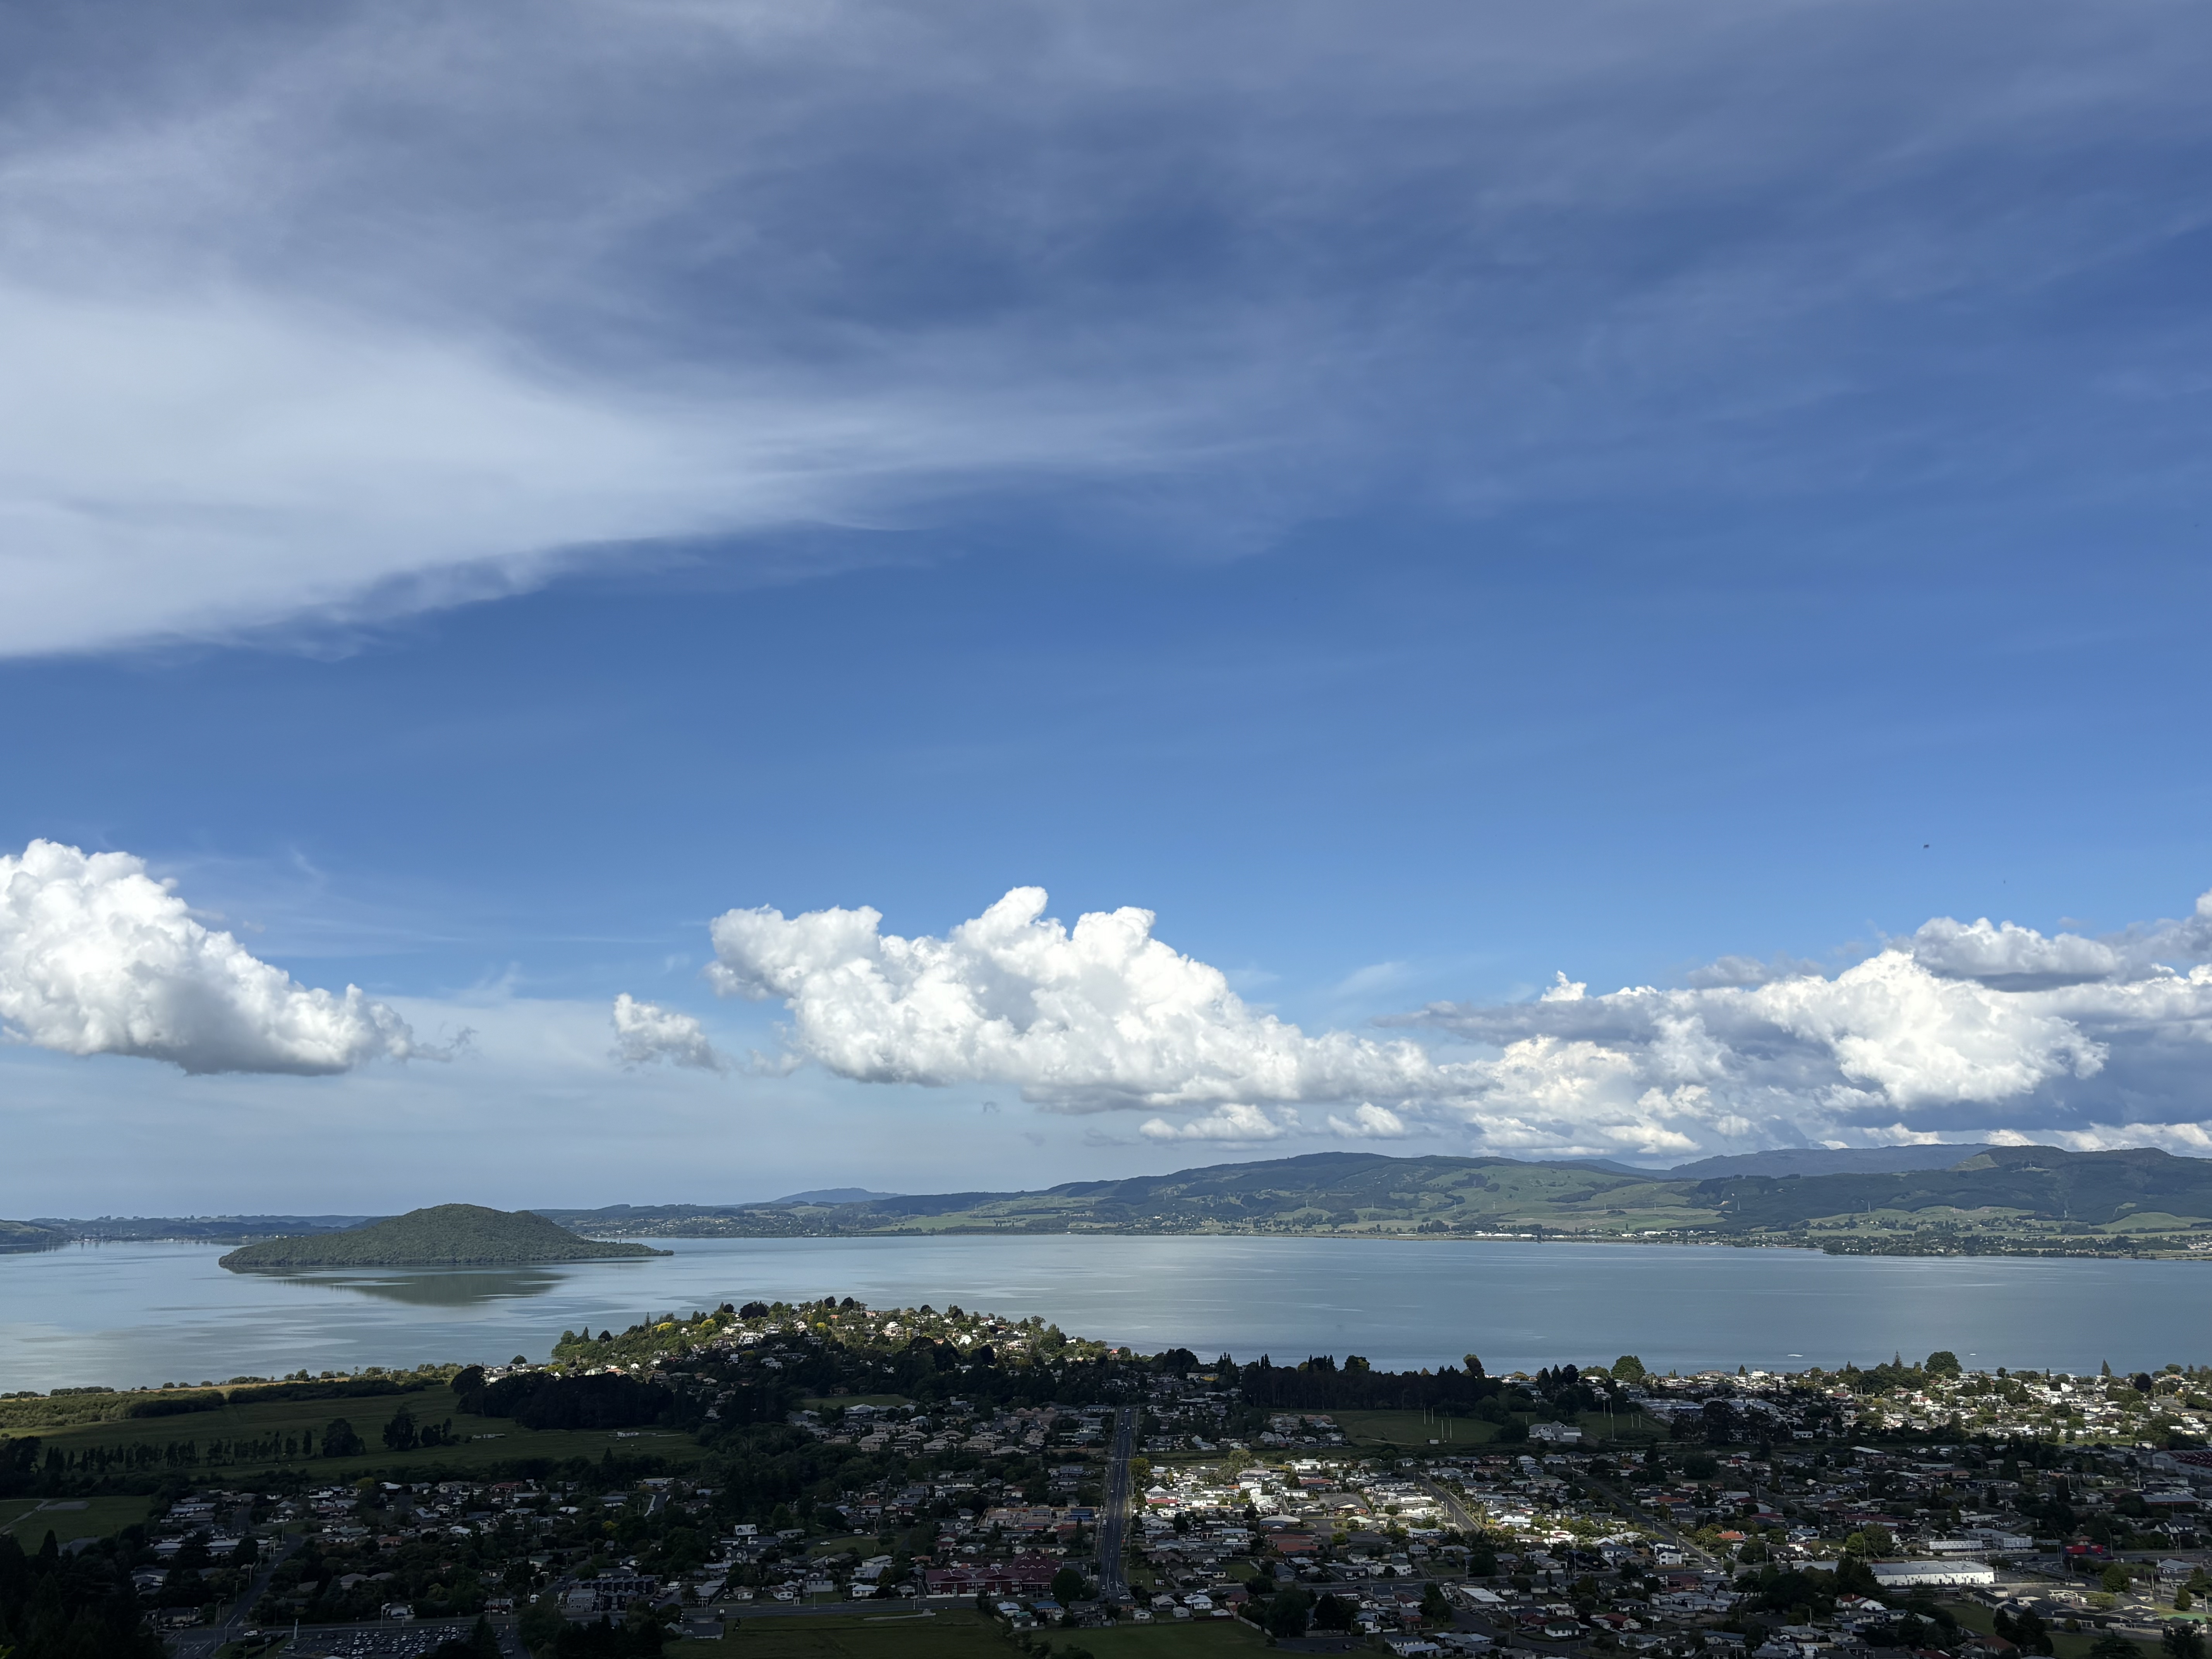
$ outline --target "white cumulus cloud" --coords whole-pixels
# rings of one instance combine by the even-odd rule
[[[350,985],[343,994],[301,986],[282,970],[252,956],[230,933],[204,927],[168,886],[148,876],[142,860],[124,853],[95,854],[41,840],[32,842],[21,857],[0,856],[0,1028],[17,1040],[75,1055],[114,1054],[168,1061],[191,1073],[331,1073],[347,1071],[376,1057],[438,1056],[419,1046],[399,1015]]]
[[[1151,1119],[1140,1126],[1138,1133],[1154,1141],[1204,1141],[1248,1144],[1278,1139],[1299,1127],[1295,1113],[1285,1113],[1279,1119],[1252,1105],[1231,1103],[1200,1117],[1173,1123],[1164,1118]]]
[[[665,1060],[685,1067],[718,1072],[726,1069],[726,1060],[714,1048],[696,1017],[636,1000],[625,992],[615,998],[611,1018],[616,1032],[615,1056],[623,1066],[634,1067]]]
[[[1366,1139],[1402,1139],[1413,1133],[1400,1113],[1364,1102],[1346,1117],[1331,1114],[1326,1121],[1330,1132],[1341,1138]]]
[[[1155,938],[1153,913],[1134,908],[1083,915],[1071,928],[1046,916],[1043,890],[1021,887],[940,938],[887,934],[875,909],[731,910],[714,922],[712,979],[722,992],[785,1004],[790,1055],[858,1081],[1009,1085],[1049,1109],[1152,1109],[1139,1133],[1154,1140],[1259,1141],[1315,1132],[1355,1139],[1400,1139],[1454,1121],[1495,1152],[1661,1158],[1765,1146],[1884,1143],[1901,1137],[1978,1138],[2008,1130],[2100,1143],[2197,1145],[2197,1081],[2212,1054],[2212,966],[2173,965],[2212,952],[2212,895],[2185,920],[2148,924],[2103,939],[1943,917],[1832,975],[1788,957],[1762,965],[1734,957],[1679,989],[1636,986],[1599,994],[1563,973],[1537,1000],[1500,1006],[1444,1004],[1388,1021],[1455,1047],[1339,1030],[1311,1031],[1245,1006],[1219,971]],[[1315,1123],[1296,1117],[1302,1104],[1340,1107]]]
[[[1219,1106],[1233,1102],[1295,1103],[1432,1092],[1437,1069],[1420,1044],[1334,1031],[1316,1036],[1244,1005],[1219,969],[1182,954],[1152,936],[1153,913],[1132,908],[1081,915],[1072,930],[1044,916],[1045,890],[1019,887],[942,939],[884,934],[877,910],[831,908],[789,918],[773,909],[731,910],[713,922],[713,982],[725,994],[782,1000],[793,1016],[791,1037],[798,1050],[839,1075],[866,1081],[940,1085],[981,1081],[1018,1086],[1030,1101],[1067,1109]]]
[[[1480,1067],[1485,1082],[1460,1098],[1483,1140],[1502,1149],[1660,1155],[1725,1146],[2022,1133],[2068,1145],[2197,1145],[2203,1133],[2192,1079],[2212,1056],[2212,968],[2172,965],[2212,952],[2212,894],[2186,920],[2144,925],[2104,939],[2043,933],[2015,923],[1932,919],[1910,937],[1832,976],[1786,959],[1767,969],[1732,957],[1680,990],[1634,986],[1597,996],[1565,975],[1536,1002],[1504,1006],[1438,1005],[1407,1019],[1497,1049]]]

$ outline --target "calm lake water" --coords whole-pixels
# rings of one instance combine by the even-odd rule
[[[675,1240],[672,1257],[506,1271],[324,1271],[239,1276],[217,1267],[218,1248],[185,1244],[109,1244],[0,1257],[0,1389],[224,1380],[233,1376],[545,1356],[564,1327],[612,1328],[732,1301],[854,1295],[873,1305],[957,1304],[1018,1316],[1041,1315],[1068,1330],[1152,1350],[1169,1346],[1292,1361],[1316,1352],[1359,1353],[1387,1369],[1437,1365],[1474,1351],[1492,1370],[1638,1355],[1654,1368],[1804,1368],[1953,1349],[1970,1365],[2089,1370],[2212,1362],[2204,1307],[2212,1262],[1829,1257],[1807,1251],[1675,1247],[1091,1236],[915,1240]]]

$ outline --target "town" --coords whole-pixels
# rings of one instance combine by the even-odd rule
[[[10,1397],[0,1449],[0,1635],[24,1659],[79,1650],[232,1659],[254,1655],[712,1653],[836,1631],[845,1652],[1185,1653],[1273,1644],[1299,1650],[1854,1659],[1905,1653],[1963,1659],[2202,1659],[2212,1376],[2180,1368],[2091,1376],[1969,1372],[1947,1352],[1831,1372],[1655,1375],[1633,1357],[1491,1376],[1478,1358],[1393,1374],[1354,1356],[1205,1361],[1186,1348],[1144,1356],[1029,1321],[949,1309],[871,1310],[849,1298],[795,1306],[757,1302],[563,1336],[550,1364]]]

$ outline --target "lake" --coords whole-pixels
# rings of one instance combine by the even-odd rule
[[[1831,1256],[1800,1250],[1469,1241],[1413,1242],[1095,1236],[910,1239],[675,1239],[671,1257],[511,1270],[360,1270],[237,1275],[216,1266],[221,1248],[181,1243],[112,1243],[0,1257],[0,1389],[190,1382],[420,1363],[544,1358],[563,1328],[621,1328],[644,1317],[744,1302],[854,1295],[875,1306],[931,1304],[1048,1318],[1067,1330],[1152,1351],[1170,1346],[1292,1362],[1313,1353],[1361,1353],[1382,1369],[1431,1367],[1474,1352],[1492,1371],[1638,1356],[1655,1369],[1800,1369],[1954,1350],[1967,1365],[2094,1371],[2212,1361],[2207,1322],[2187,1313],[2212,1284],[2212,1262]]]

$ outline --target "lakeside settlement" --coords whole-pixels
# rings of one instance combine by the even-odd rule
[[[1765,1659],[1998,1659],[2020,1651],[2071,1659],[2197,1659],[2212,1487],[2212,1375],[2180,1367],[2099,1376],[1966,1372],[1948,1353],[1838,1371],[1653,1376],[1632,1357],[1492,1377],[1475,1356],[1421,1372],[1377,1372],[1356,1356],[1206,1362],[1185,1349],[1141,1356],[1025,1321],[951,1309],[871,1310],[849,1298],[800,1305],[754,1303],[563,1338],[552,1363],[291,1378],[125,1393],[90,1388],[0,1400],[0,1634],[26,1659],[61,1653],[26,1624],[33,1600],[63,1598],[112,1653],[501,1652],[562,1656],[762,1647],[776,1632],[840,1631],[841,1652],[1180,1654],[1271,1644],[1297,1649]]]

